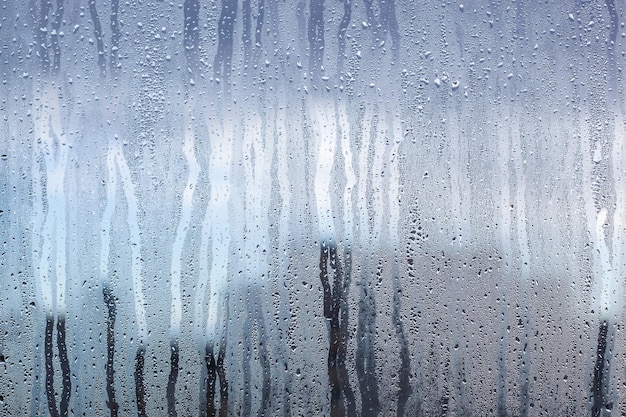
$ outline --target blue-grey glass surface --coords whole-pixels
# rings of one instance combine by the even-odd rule
[[[201,0],[158,1],[78,0],[1,0],[0,15],[0,416],[601,416],[626,416],[626,334],[624,330],[626,269],[626,3],[620,0],[531,1],[527,0]]]

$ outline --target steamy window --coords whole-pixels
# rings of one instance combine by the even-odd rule
[[[345,0],[197,0],[163,1],[75,0],[2,0],[0,8],[0,415],[15,416],[605,416],[626,414],[626,334],[624,330],[626,263],[626,5],[620,0],[521,1]]]

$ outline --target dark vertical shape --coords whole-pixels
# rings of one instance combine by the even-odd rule
[[[450,394],[447,385],[446,377],[449,375],[450,362],[448,358],[443,365],[444,373],[444,381],[442,381],[444,385],[443,388],[443,392],[439,400],[439,411],[438,415],[444,417],[448,415],[449,408]],[[504,417],[499,414],[498,413],[498,417]]]
[[[392,42],[392,49],[393,51],[392,56],[394,61],[398,59],[399,55],[400,43],[400,34],[399,30],[395,4],[394,0],[390,0],[389,17],[389,31]]]
[[[183,15],[184,22],[183,33],[184,37],[183,42],[188,65],[190,69],[195,70],[197,65],[199,50],[199,21],[200,5],[199,0],[184,0]]]
[[[346,415],[351,416],[356,414],[354,395],[349,384],[349,375],[345,365],[348,315],[346,298],[347,288],[337,251],[336,245],[321,241],[320,248],[320,279],[323,287],[324,315],[329,325],[329,348],[327,365],[328,369],[329,382],[331,390],[331,417],[337,417]],[[328,265],[334,271],[332,289],[329,276]],[[351,255],[348,249],[345,254],[349,260],[349,274],[351,269]]]
[[[369,28],[371,28],[374,41],[377,41],[379,37],[379,32],[378,23],[374,13],[373,0],[363,0],[364,5],[365,7],[365,11],[367,19],[366,23],[367,23]]]
[[[226,378],[226,374],[224,364],[226,345],[226,340],[224,336],[221,341],[216,365],[217,367],[217,374],[219,379],[220,385],[220,406],[219,417],[228,417],[228,384]]]
[[[255,47],[261,47],[262,30],[264,21],[265,9],[265,0],[258,0],[258,13],[255,31]]]
[[[341,388],[341,379],[339,363],[339,352],[341,349],[341,329],[339,325],[339,309],[343,291],[342,284],[343,279],[339,261],[337,258],[337,246],[331,244],[330,249],[330,267],[334,270],[333,281],[333,288],[331,308],[330,327],[330,343],[328,349],[328,359],[329,365],[328,369],[329,379],[331,382],[331,417],[334,406],[336,416],[343,416],[345,413],[345,405],[343,399],[343,392]],[[335,386],[333,386],[333,378],[335,381]]]
[[[356,416],[356,403],[354,393],[350,385],[349,378],[349,373],[346,366],[346,347],[348,343],[349,334],[348,327],[349,314],[348,297],[352,271],[352,255],[351,248],[349,247],[344,250],[344,258],[345,266],[342,273],[338,273],[336,279],[343,278],[343,282],[339,281],[340,285],[337,286],[340,290],[337,306],[339,309],[339,326],[340,336],[337,355],[337,365],[341,387],[345,401],[345,409],[348,416]],[[336,264],[339,265],[339,260],[335,260]]]
[[[262,30],[264,22],[265,10],[265,0],[258,0],[258,12],[255,31],[255,41],[253,57],[253,61],[256,65],[259,61],[261,52]]]
[[[206,404],[207,397],[206,393],[207,383],[207,376],[206,355],[205,351],[205,365],[200,367],[199,375],[199,379],[200,383],[199,388],[199,395],[198,400],[199,404],[198,409],[198,417],[205,417],[207,414],[207,402]]]
[[[372,280],[365,278],[361,280],[360,287],[359,316],[357,327],[356,369],[359,382],[359,387],[362,399],[362,406],[361,415],[366,416],[378,416],[379,408],[378,390],[375,369],[375,361],[376,305],[373,291],[369,286]],[[376,276],[380,279],[382,272],[382,264],[379,260]]]
[[[94,36],[96,40],[97,51],[98,55],[98,64],[100,71],[101,76],[106,76],[106,63],[102,30],[101,24],[97,12],[96,4],[95,0],[89,0],[89,7],[91,18],[93,22],[94,30]]]
[[[604,373],[607,342],[608,324],[606,320],[603,320],[599,329],[597,346],[596,361],[594,369],[594,374],[592,388],[592,417],[601,417],[604,406],[605,376]]]
[[[205,364],[207,373],[206,386],[206,417],[216,417],[215,396],[215,392],[217,368],[213,353],[214,349],[212,343],[207,345],[205,351]]]
[[[120,38],[119,15],[119,0],[111,0],[111,14],[110,18],[111,36],[110,63],[111,73],[115,73],[116,69],[118,68],[119,58],[119,44]]]
[[[381,33],[380,33],[382,40],[386,40],[387,34],[390,36],[392,43],[393,56],[395,61],[398,55],[400,39],[397,18],[395,8],[395,0],[379,0],[380,20]]]
[[[61,51],[60,46],[58,42],[60,29],[64,11],[64,0],[57,0],[57,6],[55,12],[55,17],[52,23],[51,42],[53,53],[53,64],[51,70],[51,74],[55,75],[59,73],[61,64]]]
[[[306,49],[305,48],[304,41],[307,38],[306,31],[305,8],[306,4],[304,1],[298,1],[296,8],[296,18],[298,30],[298,35],[299,45],[302,50]]]
[[[117,417],[118,415],[119,406],[115,399],[114,365],[115,343],[115,331],[116,309],[115,299],[114,299],[110,286],[103,286],[103,296],[105,305],[107,309],[106,323],[107,333],[107,359],[105,367],[106,375],[106,388],[108,399],[106,404],[110,411],[110,417]]]
[[[251,416],[251,370],[252,344],[251,340],[252,328],[252,319],[249,307],[245,314],[245,318],[243,322],[243,348],[245,353],[242,356],[242,378],[243,392],[244,396],[241,411],[242,416]],[[246,300],[249,300],[251,296],[250,287],[248,285]]]
[[[609,41],[610,41],[609,48],[612,49],[614,48],[617,36],[619,19],[617,10],[615,4],[614,0],[605,0],[606,5],[609,13],[610,20],[610,24]]]
[[[323,313],[325,318],[330,319],[332,315],[331,311],[332,307],[332,297],[329,279],[328,274],[328,268],[327,266],[329,253],[328,248],[328,244],[325,242],[321,242],[320,247],[320,260],[319,264],[320,272],[320,280],[322,285],[323,291]]]
[[[69,403],[71,392],[71,378],[70,367],[67,350],[66,339],[66,334],[65,317],[59,316],[57,322],[57,346],[59,354],[59,358],[62,375],[62,390],[59,414],[62,417],[68,416]]]
[[[529,401],[529,390],[530,360],[530,356],[528,350],[528,335],[529,323],[527,318],[524,324],[524,335],[522,340],[523,346],[521,361],[521,366],[520,397],[520,417],[528,417]],[[522,323],[520,319],[518,323]]]
[[[215,359],[214,352],[214,348],[212,344],[207,344],[205,356],[205,362],[207,374],[206,385],[206,417],[228,417],[228,386],[224,364],[226,341],[224,336],[217,356],[217,362]],[[215,403],[215,392],[216,384],[218,377],[220,385],[220,402],[219,415]]]
[[[339,417],[345,415],[345,412],[341,398],[341,388],[337,366],[337,352],[340,338],[337,312],[335,308],[335,298],[332,293],[329,278],[328,270],[329,252],[333,250],[336,252],[334,245],[330,245],[326,242],[322,242],[320,246],[320,279],[323,287],[324,315],[329,322],[329,350],[327,363],[329,380],[331,392],[330,417]]]
[[[227,329],[224,329],[222,334],[216,360],[215,354],[215,350],[213,342],[208,342],[205,348],[205,369],[206,373],[205,386],[205,397],[201,402],[201,417],[228,417],[228,384],[224,364],[226,348],[226,335]],[[215,403],[216,385],[218,378],[220,387],[219,396],[220,405],[219,410],[219,414]],[[228,301],[225,299],[225,316],[223,320],[226,324],[228,321]],[[248,414],[242,413],[241,415],[250,416],[249,411]]]
[[[393,297],[392,320],[398,340],[400,349],[399,353],[400,357],[400,367],[398,371],[399,379],[398,384],[399,388],[398,397],[397,416],[400,417],[404,416],[405,407],[412,392],[410,384],[410,368],[411,370],[410,356],[407,339],[405,333],[402,319],[400,314],[402,289],[401,290],[398,263],[397,258],[394,266],[393,285],[394,294]]]
[[[43,75],[48,75],[50,68],[50,63],[47,42],[47,38],[49,15],[51,8],[51,0],[41,0],[39,20],[39,27],[35,29],[35,38],[38,43],[38,51]]]
[[[497,408],[499,417],[507,417],[506,404],[506,390],[507,372],[505,360],[505,356],[507,351],[507,346],[505,341],[507,333],[505,329],[500,338],[501,342],[500,347],[500,354],[497,367],[498,368],[497,385],[496,392],[497,390]],[[505,323],[508,321],[506,318]]]
[[[145,355],[145,348],[142,346],[137,349],[135,360],[135,369],[134,374],[136,399],[138,415],[140,417],[147,417],[146,411],[145,392],[144,377]]]
[[[222,0],[222,9],[218,24],[218,47],[214,61],[214,79],[223,79],[225,86],[228,82],[232,67],[233,39],[233,33],[237,7],[237,0]]]
[[[267,340],[265,324],[261,304],[258,293],[253,294],[253,301],[256,312],[257,320],[257,329],[259,337],[259,357],[262,373],[262,380],[261,405],[258,413],[258,417],[262,417],[265,416],[269,408],[270,403],[271,381],[271,367],[268,357]]]
[[[179,369],[179,348],[178,343],[175,339],[170,342],[171,355],[170,362],[170,373],[168,378],[168,382],[166,391],[166,395],[168,408],[168,417],[176,417],[177,415],[176,409],[175,392]]]
[[[309,9],[308,35],[309,47],[309,71],[313,80],[316,80],[323,66],[324,42],[324,22],[323,18],[324,10],[324,0],[310,0]]]
[[[343,66],[346,55],[345,48],[346,50],[346,37],[347,29],[349,25],[351,19],[352,7],[352,0],[343,0],[344,8],[344,13],[339,25],[337,36],[338,40],[338,69],[340,73],[343,69]]]
[[[45,356],[42,364],[42,357],[40,354],[40,342],[38,336],[34,346],[34,350],[36,353],[32,361],[32,371],[33,379],[32,377],[30,402],[28,415],[31,417],[36,417],[39,409],[39,405],[43,403],[41,396],[42,389],[40,381],[41,375],[43,374],[42,367],[44,367],[44,373],[45,371]],[[42,341],[45,348],[45,330]],[[44,380],[44,390],[45,388],[45,378]],[[26,410],[24,408],[24,414],[26,414]]]
[[[49,412],[51,417],[57,417],[59,416],[56,404],[56,400],[54,388],[53,343],[54,317],[51,315],[46,317],[46,324],[44,340],[45,360],[45,368],[46,372],[45,383],[45,388]]]
[[[242,24],[243,28],[242,39],[244,51],[244,60],[246,66],[250,63],[251,55],[251,0],[242,0]]]
[[[414,206],[409,208],[408,217],[410,221],[410,230],[406,244],[407,279],[407,285],[413,287],[417,278],[416,259],[419,255],[418,251],[422,252],[423,246],[423,242],[427,237],[420,223],[418,210]],[[405,411],[401,406],[405,406],[408,399],[413,392],[413,389],[405,378],[410,377],[410,366],[407,366],[405,371],[403,368],[404,376],[401,372],[399,381],[400,389],[398,403],[398,416],[402,415]],[[422,415],[421,402],[417,397],[414,411],[412,409],[413,415]],[[402,341],[401,343],[401,349],[402,361],[405,358],[402,349]],[[397,294],[398,298],[402,294]],[[420,362],[419,357],[416,361]],[[419,374],[417,376],[419,381]]]
[[[609,40],[607,53],[608,57],[608,61],[607,74],[609,91],[607,93],[607,99],[615,103],[615,102],[622,103],[624,98],[620,98],[620,94],[623,94],[623,81],[620,80],[621,76],[621,70],[619,67],[616,53],[616,43],[619,26],[619,16],[615,4],[615,0],[605,0],[609,15],[610,24],[609,29]]]

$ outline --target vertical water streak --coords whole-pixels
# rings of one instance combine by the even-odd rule
[[[141,233],[139,225],[139,208],[131,173],[123,154],[122,146],[119,142],[114,145],[115,159],[120,177],[128,209],[127,220],[129,231],[132,285],[137,333],[137,349],[135,359],[135,366],[134,377],[138,416],[146,417],[146,409],[144,375],[145,354],[148,336],[146,314],[145,308],[146,304],[143,289],[143,260],[141,252]]]
[[[626,171],[624,167],[626,167],[626,121],[624,117],[624,111],[622,108],[620,116],[616,117],[612,151],[614,189],[616,190],[615,207],[613,219],[612,254],[612,268],[614,280],[613,296],[617,301],[615,322],[620,324],[623,320],[624,308],[624,279],[626,272]],[[609,329],[612,338],[609,342],[614,343],[614,349],[609,353],[616,359],[624,355],[624,345],[613,341],[619,336],[618,327],[614,325],[613,329]],[[623,387],[623,376],[614,383],[613,391],[615,396],[620,396],[620,391]]]
[[[66,308],[67,256],[66,250],[67,244],[67,221],[65,187],[65,178],[69,152],[68,134],[62,130],[60,119],[60,105],[57,94],[51,89],[47,91],[46,100],[49,104],[50,112],[50,127],[47,145],[47,152],[45,158],[47,167],[51,168],[48,175],[49,209],[54,218],[54,225],[51,225],[55,234],[55,267],[56,289],[56,307],[59,320],[65,320]],[[52,151],[56,147],[56,152]]]
[[[315,145],[317,143],[315,176],[314,185],[318,216],[318,223],[320,242],[331,243],[335,241],[335,229],[332,208],[330,189],[332,177],[332,170],[335,158],[337,127],[335,118],[333,113],[326,110],[331,107],[323,100],[314,99],[310,101],[310,107],[309,112],[311,119]]]
[[[353,164],[353,154],[351,140],[351,128],[345,101],[336,100],[335,107],[340,146],[343,159],[345,182],[343,196],[343,241],[344,245],[343,262],[344,266],[341,272],[337,269],[333,299],[336,299],[334,307],[338,311],[337,315],[339,332],[336,361],[336,366],[339,377],[339,381],[345,404],[345,411],[348,416],[356,415],[356,403],[354,393],[351,387],[348,369],[346,365],[347,347],[350,335],[348,327],[349,321],[349,309],[348,298],[352,275],[352,252],[354,245],[354,219],[353,194],[356,184],[356,177]],[[337,253],[335,263],[339,269],[340,261]]]
[[[506,388],[508,375],[506,364],[508,345],[508,332],[507,327],[510,320],[506,301],[512,278],[513,261],[512,244],[513,214],[512,210],[513,200],[513,193],[511,189],[511,139],[507,140],[499,140],[497,155],[498,166],[497,177],[500,183],[494,184],[494,188],[500,192],[499,209],[494,215],[494,221],[499,225],[498,230],[500,239],[502,278],[498,283],[497,298],[502,301],[500,306],[496,309],[497,314],[493,325],[499,327],[496,390],[498,415],[507,416],[507,401]]]
[[[116,143],[115,150],[116,162],[128,208],[127,221],[130,236],[132,287],[134,301],[138,342],[138,348],[145,349],[148,336],[146,314],[145,307],[146,303],[143,291],[143,263],[141,241],[141,231],[139,225],[139,207],[134,185],[132,181],[131,172],[128,166],[120,143]]]
[[[396,113],[390,116],[392,146],[390,151],[388,199],[389,215],[389,238],[394,252],[392,272],[393,280],[393,296],[392,319],[399,345],[400,367],[398,371],[398,386],[397,417],[404,416],[406,405],[412,392],[410,377],[411,363],[409,345],[404,328],[404,324],[401,315],[403,288],[401,284],[400,269],[400,253],[399,249],[400,241],[399,231],[401,198],[400,193],[400,158],[399,149],[403,138],[400,121]]]
[[[309,71],[314,82],[318,78],[323,67],[324,50],[325,46],[324,37],[324,0],[310,0],[309,5],[308,35],[309,47]]]
[[[592,417],[601,417],[603,413],[605,403],[604,398],[606,386],[605,385],[605,374],[604,374],[606,362],[605,358],[607,346],[607,340],[608,324],[606,320],[602,320],[598,334],[597,343],[596,360],[594,368],[592,387]]]
[[[385,164],[387,151],[388,139],[387,132],[383,117],[379,116],[382,106],[378,104],[373,108],[372,129],[375,133],[373,137],[373,159],[370,167],[371,183],[370,204],[372,208],[371,215],[373,218],[371,239],[370,243],[373,249],[380,247],[382,238],[383,229],[383,225],[385,221],[385,182],[386,168]]]
[[[222,0],[222,8],[218,24],[218,48],[214,60],[213,69],[214,67],[214,78],[218,81],[223,80],[227,86],[232,68],[233,40],[233,34],[237,8],[237,0]],[[226,86],[224,88],[229,89]]]
[[[107,331],[106,341],[107,345],[107,358],[105,367],[106,379],[106,385],[107,399],[106,404],[110,411],[110,417],[118,417],[119,406],[115,397],[115,373],[114,369],[115,363],[115,331],[116,309],[116,303],[110,286],[106,285],[103,288],[103,297],[107,312],[105,320]]]
[[[107,169],[106,194],[106,204],[101,223],[100,282],[102,286],[103,296],[103,300],[107,310],[105,319],[107,330],[107,359],[105,367],[107,388],[106,386],[107,398],[106,404],[110,411],[111,417],[117,417],[119,408],[115,398],[115,380],[114,376],[115,354],[115,332],[116,304],[111,285],[108,266],[109,264],[111,232],[111,224],[116,204],[117,174],[115,164],[115,149],[112,143],[110,143],[106,161]]]
[[[199,52],[199,26],[200,0],[185,0],[183,7],[183,35],[184,37],[183,44],[187,61],[188,69],[189,67],[193,72],[196,68]]]
[[[37,303],[39,303],[46,321],[44,333],[44,359],[45,379],[44,386],[49,409],[51,416],[57,415],[54,394],[53,377],[53,349],[52,340],[54,325],[54,320],[52,302],[52,290],[50,285],[48,260],[51,252],[50,244],[49,213],[45,212],[44,200],[47,190],[44,173],[42,167],[44,161],[39,149],[41,145],[43,138],[47,136],[47,112],[45,104],[41,104],[38,112],[39,116],[34,118],[34,127],[32,160],[31,165],[33,213],[32,217],[31,254],[33,262],[33,274],[37,296]],[[34,375],[31,410],[35,408],[35,403],[39,401],[37,390],[39,375]]]
[[[384,201],[382,197],[382,162],[384,151],[384,144],[378,142],[382,139],[372,132],[377,130],[377,117],[372,106],[365,103],[361,121],[361,135],[360,152],[358,160],[358,184],[357,191],[358,199],[357,210],[359,221],[359,244],[366,257],[362,260],[361,273],[359,284],[359,313],[356,338],[357,342],[356,359],[356,370],[362,402],[361,415],[377,415],[379,411],[378,386],[375,371],[376,300],[372,283],[375,276],[381,277],[382,271],[382,265],[378,261],[378,266],[374,267],[374,260],[378,257],[376,253],[379,248],[379,241],[382,230],[382,220],[384,205]],[[370,163],[373,157],[374,161]]]
[[[96,2],[95,0],[89,0],[89,7],[91,18],[93,23],[94,35],[96,42],[98,57],[98,64],[100,71],[101,76],[104,76],[106,73],[106,61],[104,49],[103,35],[102,30],[101,24],[97,13]]]
[[[597,207],[602,203],[597,196],[593,183],[594,173],[592,164],[601,161],[596,152],[592,152],[591,145],[593,138],[584,137],[581,142],[583,174],[583,181],[585,197],[585,205],[588,228],[593,246],[593,260],[592,264],[594,275],[599,281],[599,307],[600,322],[591,390],[592,398],[592,416],[599,416],[609,401],[608,394],[608,374],[610,370],[612,343],[613,337],[608,335],[614,322],[618,320],[622,304],[619,278],[614,275],[617,271],[613,268],[611,255],[607,242],[607,231],[608,211],[606,207]],[[616,205],[613,217],[623,215],[623,206],[619,206],[619,212]],[[613,155],[618,150],[612,149]],[[615,202],[622,201],[621,197]]]
[[[206,417],[228,417],[228,385],[225,374],[224,362],[226,341],[223,339],[219,345],[219,349],[216,356],[213,344],[207,344],[205,359],[205,363],[207,374],[206,399],[205,398],[206,408]],[[219,413],[215,405],[215,392],[216,384],[219,379],[220,386],[220,404]]]
[[[141,346],[137,348],[135,359],[134,379],[135,385],[135,394],[138,417],[147,417],[145,395],[146,395],[144,379],[145,355],[145,346]]]
[[[331,391],[330,413],[331,417],[340,417],[346,414],[345,412],[341,389],[340,377],[337,366],[337,353],[340,341],[340,337],[338,325],[338,315],[334,304],[333,289],[330,284],[330,275],[328,269],[329,266],[336,272],[332,282],[337,283],[339,279],[336,262],[336,247],[333,243],[322,242],[320,246],[320,277],[324,290],[324,311],[325,317],[329,322],[329,342],[328,365],[328,375]],[[333,261],[331,257],[335,258]]]
[[[319,263],[320,279],[323,290],[323,310],[329,330],[328,375],[331,393],[330,413],[332,417],[338,417],[346,414],[346,406],[349,413],[354,413],[354,396],[350,388],[348,374],[345,368],[345,334],[341,331],[348,325],[340,320],[344,319],[347,323],[347,304],[345,300],[346,288],[344,284],[344,277],[337,251],[337,240],[335,235],[334,214],[330,189],[338,136],[341,128],[341,138],[342,152],[349,157],[344,161],[349,183],[344,191],[344,196],[348,195],[348,201],[344,201],[344,216],[347,221],[344,232],[346,236],[346,247],[350,248],[352,244],[351,191],[354,184],[354,177],[351,167],[351,155],[349,145],[349,129],[344,109],[335,102],[335,114],[330,111],[330,103],[316,98],[310,102],[310,113],[314,143],[317,145],[315,179],[315,195],[317,207],[320,244],[320,259]],[[339,121],[344,122],[340,129]],[[328,267],[333,271],[331,277]]]
[[[392,42],[393,58],[394,60],[398,59],[400,43],[400,36],[395,6],[395,0],[379,0],[379,12],[380,18],[379,20],[382,33],[383,31],[380,41],[384,41],[389,33]]]
[[[216,374],[217,374],[216,365],[214,354],[213,346],[207,344],[205,358],[205,363],[207,375],[206,392],[206,400],[205,398],[206,406],[206,417],[214,417],[218,414],[216,413],[215,400]]]
[[[191,216],[193,208],[193,195],[200,171],[200,166],[196,160],[194,148],[195,146],[195,130],[192,125],[193,120],[190,120],[185,135],[184,143],[182,149],[189,167],[189,172],[186,184],[182,195],[180,220],[178,225],[172,250],[172,262],[170,272],[171,305],[170,340],[178,340],[180,333],[180,329],[182,318],[182,296],[181,287],[182,253],[187,234],[191,221]],[[192,110],[188,108],[189,113]]]
[[[193,125],[196,121],[192,118],[187,121],[182,150],[185,156],[189,171],[182,197],[180,218],[172,250],[172,262],[170,272],[171,309],[170,332],[171,365],[166,394],[168,406],[168,414],[173,417],[177,415],[175,409],[175,388],[178,374],[179,354],[178,344],[182,317],[182,293],[181,289],[182,257],[183,248],[191,221],[191,216],[193,208],[193,195],[200,172],[200,167],[195,156],[195,130]],[[189,103],[186,114],[191,114],[193,110],[193,101]]]
[[[177,378],[178,380],[180,353],[178,340],[170,340],[170,371],[166,391],[166,397],[168,412],[168,417],[175,417],[178,415],[176,409],[176,397],[175,397]]]
[[[345,102],[340,101],[336,103],[336,114],[340,137],[340,147],[343,158],[345,182],[343,196],[343,237],[346,246],[350,251],[354,244],[354,218],[353,195],[357,183],[353,160],[354,159],[351,141],[351,134],[350,123]]]
[[[299,50],[304,51],[306,48],[304,39],[307,39],[307,27],[305,17],[305,12],[306,2],[303,0],[298,0],[296,4],[296,8],[295,12],[297,25],[297,38],[298,42]]]
[[[59,315],[57,319],[57,346],[61,371],[62,381],[62,388],[60,405],[59,410],[59,415],[62,417],[67,417],[69,412],[69,404],[71,392],[71,379],[70,368],[67,350],[65,317],[63,315]]]
[[[242,414],[251,416],[252,398],[252,386],[251,361],[254,356],[252,344],[254,327],[258,323],[256,315],[259,311],[258,297],[255,293],[262,290],[266,277],[261,276],[261,252],[266,252],[264,236],[267,232],[261,224],[264,208],[262,201],[263,194],[270,191],[263,188],[263,178],[259,175],[265,163],[262,145],[263,130],[265,126],[257,109],[253,105],[245,124],[242,138],[243,164],[243,169],[245,185],[244,204],[244,244],[243,253],[245,268],[246,308],[243,329],[244,336],[243,347],[245,353],[242,358],[243,374],[243,390],[245,394],[242,410]],[[265,397],[265,389],[262,389],[262,395],[259,413],[265,410],[268,398]],[[259,348],[263,342],[260,326],[256,326],[258,337]],[[263,355],[260,348],[258,357],[262,363]],[[266,373],[265,364],[261,363],[262,372]],[[262,382],[265,386],[265,377]]]
[[[110,58],[110,62],[111,73],[113,74],[117,68],[122,65],[119,62],[119,43],[121,35],[120,29],[119,18],[119,0],[111,0],[111,10],[110,19],[111,37]]]
[[[49,17],[52,4],[51,0],[41,0],[40,5],[38,26],[35,30],[34,37],[38,45],[38,54],[43,75],[48,75],[50,70],[50,62],[48,50],[48,42],[47,38]]]
[[[46,371],[45,382],[45,388],[49,413],[51,417],[58,417],[59,415],[56,403],[56,399],[54,385],[53,344],[54,318],[53,316],[46,316],[46,323],[44,340],[45,360],[45,367]]]
[[[275,313],[275,318],[278,324],[278,357],[282,363],[279,369],[283,370],[284,386],[281,399],[283,403],[283,417],[291,416],[291,391],[292,373],[289,367],[290,361],[288,346],[289,342],[289,327],[291,320],[290,294],[289,287],[291,280],[290,272],[291,260],[288,253],[291,234],[290,222],[292,197],[291,196],[291,185],[289,171],[289,125],[290,119],[287,115],[287,108],[285,98],[281,95],[275,108],[276,162],[276,176],[280,199],[278,229],[278,255],[280,262],[278,269],[278,278],[275,282],[274,292],[278,294],[279,300]]]
[[[619,19],[619,15],[617,9],[615,5],[615,0],[604,0],[608,10],[610,23],[609,30],[609,49],[614,49],[615,44],[617,37]]]
[[[209,266],[209,248],[211,240],[211,212],[212,206],[210,201],[206,208],[201,226],[201,237],[199,251],[199,268],[198,279],[195,287],[194,304],[194,335],[199,348],[203,351],[206,345],[204,325],[205,316],[204,307],[210,271]]]
[[[100,228],[101,234],[100,272],[100,277],[103,287],[110,286],[109,269],[109,261],[111,241],[111,224],[116,205],[117,173],[115,163],[115,146],[111,143],[108,150],[106,160],[107,170],[106,193],[106,204],[102,219]]]
[[[262,372],[261,403],[258,414],[261,415],[269,412],[271,381],[271,371],[268,356],[268,339],[261,301],[261,296],[265,295],[265,290],[269,276],[269,254],[270,226],[268,216],[271,203],[271,176],[272,158],[274,150],[274,129],[270,128],[276,122],[268,119],[269,114],[260,103],[258,109],[254,109],[248,114],[243,137],[244,174],[246,183],[245,200],[245,246],[247,286],[254,292],[248,295],[247,321],[249,326],[255,322],[258,336],[259,360]],[[249,352],[247,361],[253,356]],[[250,345],[244,347],[249,351]]]
[[[39,155],[34,162],[34,166],[44,163],[46,175],[45,191],[40,181],[42,173],[38,165],[33,167],[34,212],[33,257],[36,277],[46,320],[46,328],[44,345],[46,369],[46,390],[49,410],[52,415],[58,415],[53,383],[54,376],[52,334],[54,327],[54,312],[57,316],[57,345],[62,375],[62,387],[60,407],[60,415],[67,415],[71,391],[71,381],[70,368],[65,337],[66,292],[67,242],[66,200],[64,187],[69,148],[60,123],[60,105],[56,88],[52,85],[45,85],[40,99],[39,116],[35,123],[35,132],[34,155]],[[44,203],[44,193],[47,201],[47,212],[43,221]],[[52,259],[54,264],[50,265]]]
[[[265,0],[258,0],[258,12],[256,25],[255,32],[255,46],[253,59],[255,64],[258,62],[262,51],[261,47],[262,45],[262,35],[263,27],[265,16]]]
[[[220,352],[225,352],[227,318],[228,320],[228,298],[227,287],[229,279],[228,273],[231,240],[229,206],[230,201],[232,153],[234,134],[230,113],[221,119],[207,118],[207,125],[212,133],[211,150],[208,173],[211,183],[210,197],[202,227],[200,258],[200,272],[196,289],[196,331],[200,331],[198,326],[204,315],[204,292],[208,290],[209,294],[208,309],[202,337],[204,342],[205,358],[208,373],[206,382],[207,414],[216,409],[213,400],[216,376],[225,375],[223,364],[219,359]],[[228,392],[225,379],[220,381],[220,391],[226,402],[220,400],[222,409],[226,409]],[[211,265],[209,269],[207,258],[210,241],[211,249]],[[218,354],[217,362],[215,356],[216,350]]]
[[[379,40],[379,34],[378,36],[379,29],[379,25],[375,15],[374,9],[373,0],[362,0],[365,7],[366,21],[366,28],[371,28],[373,41],[375,42]]]
[[[370,145],[372,137],[371,130],[371,120],[373,116],[372,111],[370,106],[366,105],[363,113],[359,132],[360,141],[356,143],[359,149],[358,160],[357,208],[358,218],[358,233],[360,237],[360,242],[365,245],[370,245],[371,234],[370,233],[370,216],[368,204],[369,200],[368,191],[368,182],[370,155]]]
[[[219,348],[216,365],[217,365],[217,373],[220,385],[220,406],[219,417],[227,417],[229,414],[228,394],[229,390],[224,364],[226,348],[225,332],[224,332]],[[224,320],[227,324],[228,320],[228,311],[225,311],[226,316]]]
[[[242,39],[244,54],[244,66],[248,66],[250,62],[251,58],[252,50],[251,31],[251,17],[252,13],[251,4],[251,0],[242,0]]]
[[[211,192],[209,204],[211,216],[212,262],[210,270],[209,289],[209,301],[206,324],[206,339],[208,343],[215,343],[218,347],[224,330],[223,311],[225,304],[228,279],[228,270],[231,239],[230,228],[230,219],[228,206],[230,198],[230,184],[232,156],[233,128],[231,120],[226,118],[223,122],[223,130],[213,137],[211,144],[211,155],[208,173],[211,180]]]
[[[344,13],[341,20],[339,24],[337,35],[338,45],[338,54],[337,65],[338,71],[340,74],[343,70],[343,66],[346,56],[346,36],[348,27],[350,23],[352,11],[352,0],[343,0],[344,8]]]
[[[64,0],[57,0],[57,4],[56,9],[54,15],[54,21],[52,22],[51,41],[51,45],[53,53],[53,62],[51,70],[51,74],[55,75],[59,74],[61,65],[61,49],[59,43],[59,39],[61,28],[61,24],[63,20],[64,8]]]
[[[520,377],[520,417],[524,417],[528,415],[530,402],[529,393],[531,359],[530,355],[529,336],[532,332],[531,317],[528,306],[529,302],[528,294],[529,290],[531,257],[527,223],[526,196],[527,181],[523,162],[524,158],[522,154],[521,135],[513,135],[512,148],[519,154],[519,158],[512,158],[513,168],[516,181],[516,187],[514,200],[516,216],[515,228],[519,253],[520,275],[522,291],[521,298],[524,312],[521,318],[523,327],[520,346],[522,346]]]

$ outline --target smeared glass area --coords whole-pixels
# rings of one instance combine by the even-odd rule
[[[167,2],[8,0],[0,2],[0,277],[0,415],[220,416],[462,416],[619,415],[626,414],[624,308],[626,269],[626,196],[625,7],[620,1],[589,2],[469,1],[461,3],[397,0],[226,0]]]

